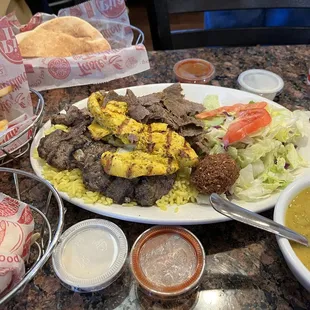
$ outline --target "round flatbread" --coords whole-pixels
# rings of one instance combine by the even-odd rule
[[[94,53],[112,49],[109,43],[98,30],[82,19],[75,17],[67,16],[65,17],[59,17],[46,22],[40,25],[33,30],[17,35],[17,37],[22,57],[26,58],[35,57],[65,57],[83,54]]]
[[[34,30],[38,31],[42,29],[56,33],[61,33],[69,35],[76,38],[83,38],[87,39],[92,40],[103,38],[102,34],[95,28],[92,25],[80,18],[72,16],[65,16],[63,17],[59,17],[45,22],[35,28]]]

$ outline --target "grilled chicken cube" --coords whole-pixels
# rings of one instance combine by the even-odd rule
[[[94,140],[99,140],[111,134],[111,131],[104,127],[103,127],[100,125],[95,121],[93,121],[88,127],[89,132],[90,130],[91,135]]]
[[[107,174],[124,178],[134,178],[142,176],[167,175],[176,172],[179,168],[178,162],[175,159],[147,153],[139,151],[126,152],[120,153],[113,153],[108,151],[102,154],[101,161],[104,170]]]

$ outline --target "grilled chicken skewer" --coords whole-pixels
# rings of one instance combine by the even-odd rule
[[[134,145],[136,153],[129,155],[125,153],[116,154],[102,154],[102,163],[109,174],[125,177],[127,175],[131,178],[143,175],[156,175],[172,173],[182,167],[193,167],[198,161],[198,156],[182,136],[169,129],[167,124],[161,123],[154,123],[147,125],[138,122],[126,115],[128,111],[127,103],[123,102],[111,101],[105,107],[101,107],[104,97],[102,93],[96,92],[89,97],[88,104],[88,108],[97,123],[102,126],[104,131],[108,131],[114,135],[127,145]],[[167,169],[158,168],[165,160],[167,164]],[[140,165],[141,161],[145,162],[145,166]],[[135,161],[128,161],[129,156]],[[116,168],[116,161],[120,167]],[[149,166],[153,166],[152,170]]]

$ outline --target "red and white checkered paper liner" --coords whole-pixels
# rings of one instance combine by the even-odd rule
[[[133,37],[133,32],[130,26],[129,18],[124,0],[92,0],[70,8],[63,9],[59,11],[59,16],[75,16],[83,19],[91,24],[103,34],[110,44],[113,50],[99,53],[57,58],[25,58],[24,62],[30,86],[40,91],[49,89],[100,83],[129,76],[150,69],[147,52],[145,48],[142,44],[132,45]],[[32,17],[27,25],[20,25],[16,17],[12,13],[8,16],[15,33],[28,31],[33,29],[42,23],[57,17],[56,15],[51,15],[42,13],[38,13]]]
[[[5,291],[10,287],[19,282],[25,273],[24,260],[28,258],[29,254],[31,239],[34,228],[34,221],[30,207],[25,203],[12,198],[0,192],[0,294]]]
[[[9,85],[13,87],[13,91],[7,95],[0,98],[0,119],[6,119],[10,122],[7,130],[0,133],[0,145],[8,141],[25,129],[34,121],[36,116],[33,116],[33,108],[30,95],[28,81],[23,62],[14,33],[7,18],[4,17],[0,19],[0,89]],[[27,141],[31,135],[31,131],[30,131],[4,148],[6,151],[10,153],[17,149]],[[5,155],[0,149],[0,158]]]

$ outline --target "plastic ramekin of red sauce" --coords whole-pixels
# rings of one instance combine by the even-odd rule
[[[173,70],[176,78],[179,82],[184,83],[205,84],[209,83],[211,79],[215,76],[215,69],[212,63],[202,59],[192,58],[188,58],[190,59],[185,59],[176,63],[174,66]]]
[[[149,295],[157,298],[164,299],[176,298],[187,293],[191,293],[197,288],[203,274],[205,265],[205,253],[203,247],[197,237],[187,230],[181,227],[165,226],[155,226],[141,234],[134,244],[130,256],[130,265],[132,273],[142,290]]]

